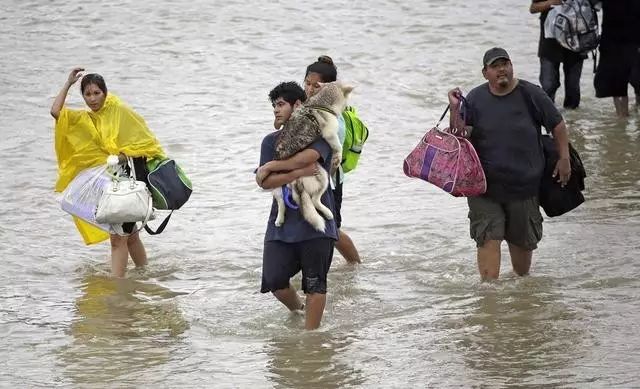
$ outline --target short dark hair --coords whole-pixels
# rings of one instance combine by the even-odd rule
[[[80,88],[81,86],[81,92],[84,93],[84,91],[88,85],[93,84],[97,86],[106,96],[107,92],[107,87],[103,77],[100,75],[95,73],[87,74],[82,78]]]
[[[293,81],[283,82],[279,84],[269,92],[269,98],[272,104],[275,104],[275,101],[279,98],[281,98],[291,105],[295,104],[298,99],[302,102],[306,101],[306,96],[304,90],[297,82]]]
[[[333,62],[332,58],[326,55],[321,55],[317,60],[306,68],[305,79],[309,73],[318,73],[320,76],[322,82],[332,82],[337,80],[337,69]]]

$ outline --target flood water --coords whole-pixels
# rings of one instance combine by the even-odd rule
[[[588,173],[585,205],[566,215],[544,221],[544,237],[529,277],[517,278],[511,270],[505,245],[500,281],[480,284],[475,262],[475,243],[469,238],[466,200],[452,197],[424,182],[403,176],[402,161],[446,106],[446,90],[459,85],[466,92],[483,81],[480,70],[483,51],[498,44],[510,51],[516,76],[537,83],[538,18],[528,13],[528,3],[504,0],[468,1],[327,0],[321,3],[274,1],[117,1],[80,3],[66,0],[3,0],[0,13],[0,148],[3,183],[0,187],[0,335],[0,387],[317,388],[501,387],[626,388],[640,386],[640,262],[640,117],[636,111],[628,120],[615,119],[611,100],[594,98],[592,60],[585,61],[582,80],[583,98],[580,110],[564,113],[574,146],[580,152]],[[290,314],[271,296],[259,294],[262,244],[271,196],[257,189],[253,178],[262,138],[272,130],[272,113],[267,94],[278,82],[303,79],[305,67],[323,53],[333,56],[341,79],[356,85],[351,103],[357,107],[371,133],[357,170],[346,178],[342,225],[359,248],[364,263],[354,268],[336,254],[329,278],[328,305],[320,330],[303,332],[303,317]],[[148,269],[130,272],[124,281],[109,278],[109,245],[84,246],[69,217],[61,210],[53,188],[57,176],[50,106],[72,67],[81,66],[104,75],[110,90],[143,115],[171,157],[179,161],[194,183],[195,191],[187,206],[174,214],[166,232],[156,237],[143,236],[150,259]],[[77,84],[67,100],[70,106],[83,106]]]

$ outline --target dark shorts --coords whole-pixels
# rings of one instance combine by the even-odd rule
[[[468,198],[470,226],[470,236],[476,241],[477,247],[481,247],[489,240],[503,240],[527,250],[533,250],[537,248],[537,243],[542,239],[542,216],[540,212],[538,198],[534,197],[528,199],[499,202],[485,196]]]
[[[640,46],[620,44],[615,45],[600,46],[600,57],[594,79],[594,85],[596,92],[596,97],[615,97],[628,96],[628,84],[631,83],[637,93],[640,93]]]
[[[336,223],[336,228],[340,230],[342,219],[341,213],[341,209],[343,194],[343,183],[337,183],[335,189],[333,189],[334,203],[334,219]]]
[[[319,238],[293,243],[288,243],[280,241],[265,241],[263,255],[262,278],[261,293],[272,292],[289,287],[291,278],[302,270],[302,288],[305,294],[326,294],[327,288],[327,275],[331,265],[335,241],[329,238]]]

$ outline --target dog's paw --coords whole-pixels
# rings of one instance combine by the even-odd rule
[[[341,163],[341,155],[335,155],[332,157],[331,164],[332,170],[334,170],[338,168],[338,167]]]
[[[283,225],[284,221],[285,220],[276,219],[274,223],[276,227],[281,227]]]

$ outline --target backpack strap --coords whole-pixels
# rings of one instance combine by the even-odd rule
[[[156,231],[153,231],[149,226],[145,224],[144,227],[145,231],[151,235],[157,235],[163,232],[167,225],[173,213],[173,209],[169,215],[165,218]]]
[[[519,91],[524,100],[530,117],[534,122],[536,126],[536,131],[538,138],[539,147],[543,148],[541,129],[542,127],[542,121],[539,117],[538,112],[535,108],[532,97],[526,89],[525,85],[521,79],[516,87]]]

